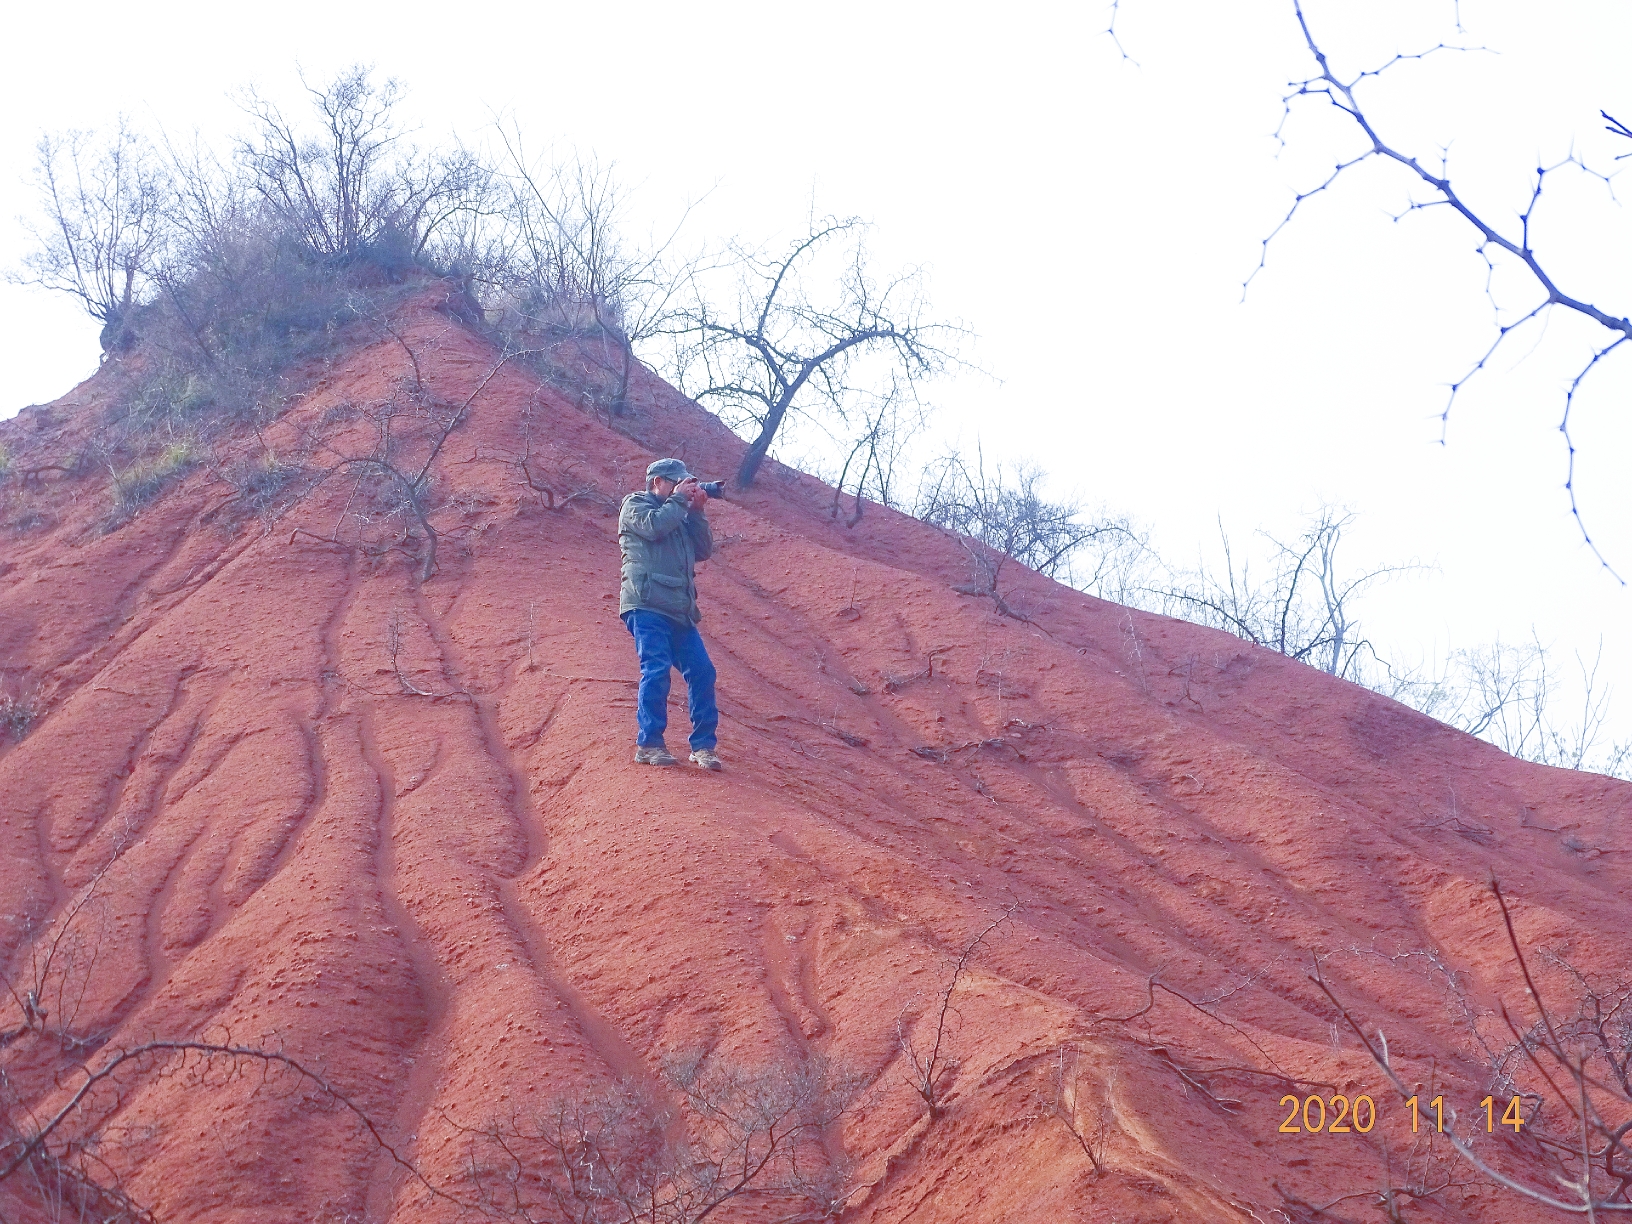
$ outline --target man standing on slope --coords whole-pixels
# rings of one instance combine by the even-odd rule
[[[636,763],[667,766],[677,763],[664,744],[671,667],[679,670],[687,685],[692,728],[690,761],[707,770],[721,770],[721,761],[715,752],[718,712],[715,697],[716,672],[696,625],[701,618],[696,599],[694,564],[712,554],[712,534],[704,513],[708,496],[680,459],[664,458],[649,465],[645,491],[630,494],[623,502],[618,523],[622,566],[619,613],[635,641],[641,672],[638,695]]]

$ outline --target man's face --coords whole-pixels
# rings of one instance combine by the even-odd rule
[[[666,499],[671,496],[675,489],[677,482],[661,477],[656,477],[653,481],[653,491],[658,497]]]

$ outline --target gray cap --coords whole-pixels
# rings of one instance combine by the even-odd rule
[[[670,480],[677,483],[692,477],[682,460],[675,458],[662,458],[647,466],[646,475],[648,480],[659,478]]]

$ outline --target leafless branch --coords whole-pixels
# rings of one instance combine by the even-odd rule
[[[733,426],[755,434],[735,478],[739,487],[748,488],[790,414],[849,423],[859,401],[872,402],[878,378],[893,379],[895,396],[916,395],[916,386],[956,361],[954,345],[964,331],[955,325],[927,322],[920,274],[907,271],[880,285],[870,270],[864,242],[865,226],[858,218],[812,217],[808,232],[778,257],[743,247],[732,248],[739,277],[734,310],[720,307],[704,289],[701,273],[688,278],[691,300],[662,327],[677,345],[671,371],[681,389],[706,406],[714,406]]]
[[[1021,907],[1016,901],[989,922],[964,945],[954,963],[951,974],[939,996],[933,1040],[927,1051],[920,1051],[911,1036],[905,1015],[898,1019],[897,1028],[898,1043],[911,1068],[911,1081],[915,1091],[924,1100],[928,1117],[932,1120],[940,1116],[944,1102],[944,1079],[958,1064],[947,1056],[946,1045],[949,1038],[949,1024],[955,1014],[952,999],[972,957],[983,941],[997,928],[1010,920]]]
[[[1138,63],[1127,52],[1122,43],[1117,30],[1117,24],[1120,14],[1119,10],[1120,0],[1111,0],[1109,7],[1108,25],[1103,32],[1105,36],[1109,37],[1123,61],[1138,67]]]
[[[303,130],[273,102],[252,90],[244,96],[242,107],[257,127],[253,136],[239,141],[238,156],[267,207],[317,255],[352,260],[367,253],[390,259],[382,248],[397,245],[400,259],[411,264],[451,212],[473,205],[484,177],[481,167],[462,149],[427,154],[410,145],[395,120],[403,89],[394,79],[376,85],[369,68],[355,64],[319,88],[303,82],[319,121],[316,134]]]
[[[1617,1124],[1605,1119],[1593,1094],[1608,1093],[1624,1104],[1632,1104],[1632,1095],[1618,1079],[1606,1080],[1589,1072],[1586,1047],[1572,1051],[1546,1003],[1514,926],[1509,904],[1494,878],[1489,885],[1502,914],[1504,928],[1538,1021],[1533,1035],[1522,1034],[1503,1004],[1501,1012],[1521,1051],[1541,1075],[1549,1096],[1560,1104],[1582,1137],[1578,1148],[1567,1134],[1551,1134],[1532,1105],[1526,1138],[1534,1155],[1532,1165],[1519,1174],[1503,1171],[1475,1151],[1470,1140],[1459,1133],[1456,1111],[1447,1107],[1444,1134],[1458,1155],[1480,1174],[1530,1202],[1561,1213],[1595,1219],[1601,1214],[1632,1212],[1632,1173],[1625,1138],[1632,1129],[1632,1115]],[[1369,1036],[1323,978],[1318,961],[1309,979],[1322,991],[1403,1100],[1413,1097],[1396,1070],[1384,1035]],[[1541,1062],[1543,1054],[1566,1079],[1562,1084]],[[1610,1071],[1624,1073],[1624,1058],[1618,1065],[1611,1046]],[[1549,1188],[1557,1184],[1577,1197],[1561,1198]],[[1576,1166],[1573,1175],[1567,1171],[1570,1162]],[[1632,1036],[1625,1047],[1632,1050]]]
[[[1296,197],[1292,207],[1266,240],[1260,260],[1247,284],[1263,269],[1269,243],[1293,219],[1305,201],[1331,188],[1348,169],[1377,157],[1402,166],[1433,192],[1432,200],[1411,203],[1406,212],[1433,206],[1449,207],[1477,233],[1480,253],[1493,268],[1493,251],[1516,260],[1540,292],[1540,300],[1512,324],[1501,324],[1499,312],[1494,343],[1461,379],[1452,384],[1441,418],[1446,423],[1459,393],[1472,377],[1484,369],[1509,335],[1558,306],[1585,317],[1618,337],[1596,350],[1576,376],[1568,390],[1560,428],[1570,452],[1567,488],[1572,514],[1583,537],[1605,570],[1625,584],[1598,548],[1586,526],[1576,497],[1573,442],[1569,439],[1569,414],[1582,382],[1602,360],[1632,336],[1632,318],[1618,317],[1563,289],[1532,245],[1532,225],[1548,176],[1568,167],[1608,181],[1573,154],[1558,163],[1536,167],[1529,201],[1518,215],[1516,232],[1505,232],[1472,206],[1454,186],[1443,157],[1437,170],[1386,142],[1358,99],[1357,88],[1402,62],[1421,59],[1441,51],[1482,49],[1440,44],[1416,55],[1397,55],[1378,68],[1361,71],[1345,79],[1338,76],[1313,33],[1301,0],[1293,0],[1293,10],[1306,46],[1319,71],[1293,85],[1284,97],[1282,129],[1299,99],[1321,99],[1349,119],[1364,139],[1362,152],[1339,162],[1323,182]],[[1625,136],[1627,130],[1605,113],[1611,133]]]
[[[39,223],[27,223],[37,248],[24,262],[23,282],[71,294],[102,327],[103,356],[130,346],[133,340],[130,325],[134,309],[147,295],[160,271],[172,233],[166,210],[170,176],[153,148],[121,117],[113,135],[98,147],[94,132],[70,132],[63,136],[46,135],[38,142],[35,181],[45,215]]]
[[[1068,1070],[1066,1046],[1060,1046],[1056,1053],[1052,1106],[1054,1114],[1065,1126],[1089,1160],[1096,1176],[1101,1176],[1106,1172],[1105,1149],[1112,1126],[1110,1108],[1104,1104],[1097,1105],[1091,1122],[1082,1121],[1082,1104],[1079,1098],[1081,1088],[1076,1066],[1081,1054],[1074,1050],[1070,1051],[1070,1064]]]

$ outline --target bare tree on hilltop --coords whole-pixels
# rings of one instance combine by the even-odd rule
[[[152,146],[121,118],[112,136],[99,143],[95,133],[82,131],[42,136],[36,147],[35,177],[44,215],[25,224],[36,245],[24,261],[25,271],[12,279],[71,294],[103,328],[100,339],[104,355],[129,347],[132,337],[128,327],[130,313],[145,297],[163,259],[167,242],[166,199],[169,192],[169,174]]]
[[[739,487],[750,487],[772,444],[791,415],[804,416],[829,433],[863,437],[874,431],[880,386],[893,384],[894,395],[915,396],[918,384],[955,362],[954,344],[964,331],[955,325],[927,321],[921,274],[910,270],[881,283],[870,270],[864,239],[867,226],[857,218],[813,218],[807,232],[778,256],[734,245],[729,249],[740,276],[731,302],[713,301],[696,276],[691,281],[692,297],[666,329],[677,340],[673,374],[681,389],[738,429],[757,431],[735,477]]]
[[[604,397],[608,417],[625,413],[639,349],[671,320],[673,300],[684,280],[701,267],[701,257],[672,257],[688,208],[666,237],[643,246],[629,242],[622,230],[627,197],[613,166],[579,154],[544,161],[530,156],[520,126],[499,124],[498,133],[503,149],[491,210],[472,216],[463,242],[439,253],[445,263],[468,270],[499,319],[499,330],[525,344],[551,347],[564,341],[605,380]]]
[[[486,175],[475,158],[460,147],[427,153],[407,143],[393,116],[403,94],[395,79],[376,86],[367,67],[356,64],[321,89],[306,85],[321,123],[316,134],[302,130],[274,103],[251,90],[243,103],[258,131],[238,143],[238,159],[250,172],[254,186],[281,225],[298,235],[314,254],[348,260],[392,246],[405,271],[423,256],[427,242],[451,216],[471,206],[471,197]]]

